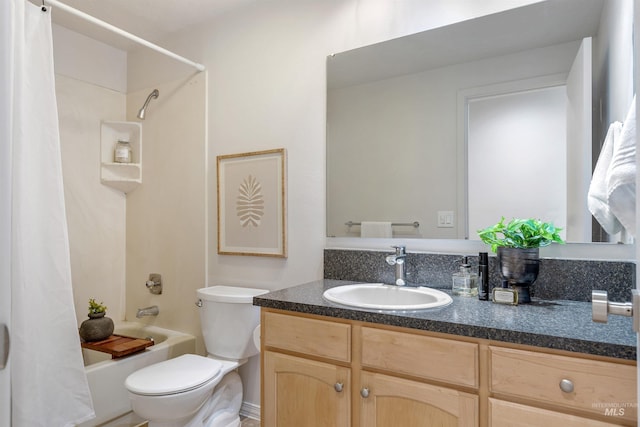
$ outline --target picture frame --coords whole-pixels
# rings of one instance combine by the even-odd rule
[[[217,156],[217,164],[218,254],[227,255],[262,256],[287,258],[286,175],[286,152],[284,148],[268,150]]]

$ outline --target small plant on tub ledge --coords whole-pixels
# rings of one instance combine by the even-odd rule
[[[94,298],[89,299],[88,316],[90,318],[82,322],[79,329],[80,337],[86,342],[99,341],[107,338],[114,332],[114,324],[111,318],[105,316],[107,308],[103,303],[97,303]]]
[[[101,313],[106,313],[107,307],[101,302],[102,303],[97,303],[94,298],[90,298],[89,301],[89,307],[88,312],[89,316]],[[95,316],[98,317],[103,317],[101,316]]]
[[[503,278],[508,281],[509,285],[517,290],[519,303],[531,303],[529,287],[537,278],[539,271],[539,248],[555,243],[561,244],[565,243],[559,233],[563,229],[555,227],[552,223],[545,222],[535,219],[513,219],[506,224],[504,216],[497,224],[477,231],[482,242],[491,246],[491,250],[497,253],[498,264]]]

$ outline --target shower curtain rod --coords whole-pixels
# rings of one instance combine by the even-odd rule
[[[44,0],[45,3],[59,8],[80,18],[95,24],[99,26],[122,36],[132,41],[149,48],[183,63],[191,66],[195,68],[199,71],[204,71],[206,66],[192,61],[154,44],[148,41],[123,30],[115,26],[76,9],[69,6],[56,0]]]

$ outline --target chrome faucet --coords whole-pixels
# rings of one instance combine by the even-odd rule
[[[149,307],[138,309],[137,312],[136,316],[137,318],[141,318],[145,316],[156,316],[159,314],[159,310],[158,306],[154,305]]]
[[[395,250],[395,254],[388,255],[386,258],[386,262],[393,267],[395,264],[395,279],[394,283],[398,286],[402,286],[406,285],[406,268],[405,264],[406,256],[406,246],[392,246]]]

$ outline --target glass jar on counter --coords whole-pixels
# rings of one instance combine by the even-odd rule
[[[132,163],[132,150],[129,141],[119,140],[115,146],[114,153],[114,163]]]

